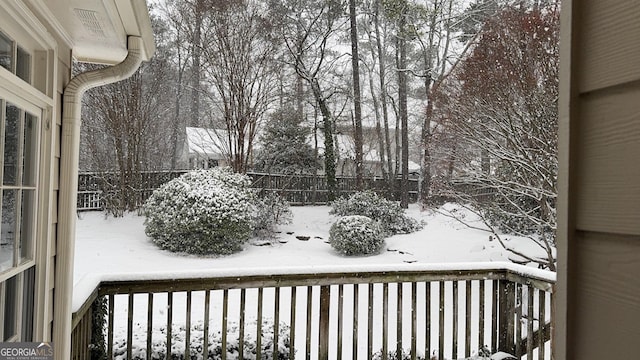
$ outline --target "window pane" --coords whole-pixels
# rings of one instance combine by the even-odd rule
[[[8,340],[16,334],[17,302],[16,304],[17,294],[17,280],[18,274],[5,282],[5,296],[4,319],[4,341]]]
[[[36,180],[36,170],[37,138],[37,128],[38,130],[37,122],[38,118],[26,112],[25,117],[24,131],[23,148],[23,157],[22,161],[23,171],[23,185],[31,186],[35,186]]]
[[[4,168],[3,183],[6,185],[16,185],[17,183],[18,156],[19,146],[19,129],[20,119],[22,111],[15,106],[8,104],[6,105],[5,131],[4,160]]]
[[[29,83],[30,83],[31,61],[31,57],[29,53],[22,49],[23,48],[18,47],[17,49],[16,74],[19,78]]]
[[[21,341],[25,342],[29,342],[33,341],[34,304],[35,280],[35,267],[31,267],[23,273],[23,298],[22,321],[22,330]]]
[[[12,55],[13,43],[10,39],[0,32],[0,66],[1,66],[10,71],[12,71]]]
[[[16,237],[15,237],[17,213],[16,200],[17,190],[2,190],[2,215],[1,213],[2,222],[0,228],[0,248],[2,249],[0,257],[0,269],[4,270],[14,266],[14,249]]]
[[[35,205],[35,190],[22,190],[20,228],[20,264],[26,260],[31,260],[33,257],[34,233],[34,224],[33,224]]]

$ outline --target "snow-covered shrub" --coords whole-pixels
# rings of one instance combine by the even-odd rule
[[[407,233],[411,233],[421,229],[423,225],[416,220],[405,215],[404,211],[397,202],[387,200],[370,191],[356,192],[348,198],[340,198],[333,202],[330,213],[341,216],[354,215],[359,215],[366,216],[379,222],[382,226],[386,235],[390,235]]]
[[[392,360],[410,360],[411,358],[411,352],[407,349],[408,350],[403,349],[401,352],[400,356],[397,355],[397,350],[395,351],[389,351],[386,358]],[[382,360],[383,358],[382,354],[383,355],[382,351],[380,351],[373,354],[372,360]],[[416,358],[418,360],[425,360],[425,357],[421,355],[417,355]]]
[[[167,337],[166,326],[152,328],[152,336],[151,359],[174,359],[185,360],[185,336],[186,330],[184,326],[172,326],[172,338],[171,355],[167,358],[166,341]],[[131,360],[138,360],[147,359],[146,352],[146,324],[135,323],[133,331],[132,352]],[[190,335],[190,359],[203,359],[204,329],[203,324],[200,320],[197,324],[191,326]],[[255,321],[245,323],[245,330],[243,346],[243,358],[248,360],[256,359],[257,348],[256,333],[257,326]],[[273,356],[274,337],[273,332],[273,320],[264,320],[262,325],[261,354],[261,359],[272,360]],[[230,323],[227,332],[226,359],[239,359],[239,328],[237,324]],[[288,325],[280,322],[278,334],[278,360],[289,359],[290,349],[290,329]],[[115,359],[126,359],[127,351],[127,340],[126,327],[114,335],[113,355]],[[222,333],[218,331],[209,334],[208,353],[207,359],[222,359]]]
[[[273,237],[277,226],[290,223],[293,215],[290,209],[287,201],[277,194],[272,192],[270,192],[261,197],[256,199],[255,204],[255,211],[253,221],[254,235],[263,238],[269,238]]]
[[[187,173],[163,185],[152,194],[143,207],[143,212],[146,217],[145,224],[145,233],[160,247],[169,251],[196,254],[228,254],[242,250],[243,243],[252,235],[253,199],[253,191],[249,188],[250,180],[246,175],[236,174],[225,168],[216,168],[209,170],[200,170]]]
[[[329,241],[330,245],[337,251],[346,255],[367,255],[379,253],[384,243],[384,237],[382,229],[379,223],[366,216],[358,215],[350,215],[339,218],[330,228]]]

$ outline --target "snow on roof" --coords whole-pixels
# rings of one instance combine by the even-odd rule
[[[337,151],[338,158],[355,159],[355,140],[350,134],[334,134],[334,146]],[[363,146],[363,160],[366,162],[380,162],[380,157],[379,152],[365,143]],[[324,134],[318,134],[318,147],[321,154],[324,154]],[[308,143],[313,143],[312,135],[310,135],[308,139]]]
[[[421,168],[419,164],[410,160],[409,159],[408,166],[409,172],[419,172]]]
[[[224,159],[224,154],[229,152],[228,137],[228,133],[226,130],[218,129],[211,129],[191,127],[186,127],[186,136],[189,155],[195,154],[202,155],[215,159]]]

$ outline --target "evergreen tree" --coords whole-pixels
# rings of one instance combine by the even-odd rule
[[[260,148],[257,152],[254,164],[257,170],[272,173],[297,174],[304,173],[308,174],[314,172],[317,166],[313,148],[307,142],[307,138],[309,134],[309,129],[305,127],[301,126],[302,119],[297,116],[297,112],[292,108],[280,109],[273,114],[266,126],[263,136],[261,137]]]

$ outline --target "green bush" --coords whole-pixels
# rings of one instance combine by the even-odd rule
[[[251,235],[253,228],[253,191],[249,188],[250,180],[247,176],[233,173],[228,168],[216,168],[209,170],[202,170],[190,172],[165,184],[155,191],[143,206],[143,212],[146,217],[145,224],[145,233],[160,247],[169,251],[203,255],[210,254],[220,255],[233,253],[241,250],[242,246]]]
[[[403,234],[415,232],[423,227],[421,223],[414,219],[405,215],[404,211],[397,202],[390,201],[378,196],[377,194],[371,191],[363,191],[354,194],[347,198],[340,198],[333,202],[330,213],[341,216],[354,215],[360,215],[368,217],[377,221],[381,224],[386,235]]]
[[[379,253],[384,243],[384,237],[382,229],[379,223],[365,216],[357,215],[352,215],[339,218],[332,226],[330,230],[329,243],[335,250],[346,255],[367,255]]]

